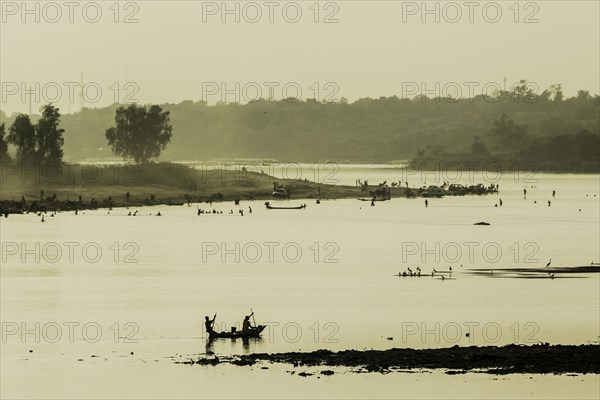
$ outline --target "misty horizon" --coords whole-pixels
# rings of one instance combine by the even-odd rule
[[[179,105],[187,103],[200,104],[210,107],[234,104],[243,105],[265,102],[269,103],[278,102],[297,103],[315,101],[319,103],[334,103],[353,104],[362,100],[393,99],[398,99],[403,102],[445,102],[449,103],[467,101],[472,102],[478,97],[493,103],[500,92],[510,92],[519,86],[519,82],[525,81],[534,96],[538,96],[550,89],[553,85],[541,89],[535,81],[519,80],[510,85],[496,82],[487,82],[483,85],[473,82],[449,82],[445,83],[435,82],[430,86],[425,82],[404,82],[407,91],[386,96],[364,97],[353,99],[346,98],[335,91],[330,95],[319,98],[311,97],[296,97],[278,98],[267,96],[248,96],[239,82],[234,82],[232,86],[225,82],[207,82],[210,93],[196,99],[184,99],[175,103],[155,101],[143,104],[133,97],[126,102],[116,102],[109,104],[97,106],[93,103],[86,101],[79,91],[71,96],[65,109],[61,108],[59,103],[55,103],[52,96],[45,97],[46,90],[40,84],[9,86],[10,94],[5,93],[5,97],[21,96],[21,103],[26,104],[26,109],[8,112],[0,107],[0,122],[17,114],[39,115],[39,109],[46,104],[58,105],[63,115],[79,113],[84,110],[94,110],[130,104],[142,104]],[[585,91],[594,97],[598,97],[600,92],[594,92],[589,88],[577,88],[570,96],[561,84],[565,99],[576,97],[579,92]],[[535,103],[536,99],[527,100],[527,96],[522,96],[520,100],[515,98],[515,102],[526,102]],[[82,87],[79,83],[72,82],[63,89],[70,90],[74,87]],[[282,86],[275,82],[268,82],[264,87],[265,91],[271,86]],[[42,100],[31,105],[31,113],[28,106],[30,98]],[[261,85],[256,82],[248,82],[245,86],[254,88]],[[50,83],[50,87],[57,93],[56,89],[61,86],[57,83]],[[84,107],[74,110],[70,110],[76,102]],[[298,83],[287,81],[287,85]],[[12,89],[18,90],[13,94]],[[332,81],[325,84],[334,84]],[[91,83],[83,83],[84,86]],[[477,92],[476,88],[482,89]]]
[[[29,112],[29,101],[21,86],[47,88],[38,106],[50,99],[66,114],[82,108],[78,86],[94,83],[87,94],[86,107],[103,107],[133,97],[140,103],[178,104],[186,99],[220,101],[219,96],[205,97],[206,83],[226,84],[229,91],[237,81],[241,86],[258,84],[263,92],[258,97],[280,99],[287,96],[282,87],[290,83],[299,86],[302,99],[313,98],[322,99],[333,93],[352,102],[362,98],[403,96],[406,83],[425,83],[427,90],[457,84],[467,98],[469,87],[476,83],[475,96],[488,82],[503,89],[522,79],[534,79],[540,93],[552,84],[562,83],[565,96],[575,96],[577,90],[588,90],[594,94],[600,92],[598,60],[600,43],[597,19],[600,4],[588,1],[572,2],[511,3],[503,2],[466,6],[461,3],[443,3],[397,2],[320,2],[287,2],[296,5],[283,11],[285,4],[272,9],[259,2],[253,7],[237,2],[226,2],[226,9],[218,2],[170,2],[150,1],[122,3],[117,7],[104,2],[94,7],[47,7],[34,2],[26,9],[16,2],[2,1],[0,31],[2,55],[0,62],[0,80],[3,84],[0,108],[7,113]],[[52,59],[52,68],[37,68],[39,59]],[[41,45],[40,37],[52,37],[56,46]],[[255,98],[255,88],[248,88],[247,97]],[[267,87],[269,82],[279,84],[272,93]],[[137,48],[130,47],[130,40],[136,40]],[[326,83],[333,83],[337,88],[325,88]],[[68,51],[61,51],[61,46],[68,46]],[[298,91],[290,88],[290,96]],[[63,92],[58,96],[56,86]]]

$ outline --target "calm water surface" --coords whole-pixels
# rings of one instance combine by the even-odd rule
[[[374,206],[355,200],[324,201],[318,206],[311,200],[290,200],[289,206],[307,202],[306,210],[266,210],[262,201],[184,206],[139,208],[137,217],[128,217],[126,209],[87,211],[78,215],[62,213],[42,224],[35,215],[12,216],[1,221],[3,259],[0,272],[3,333],[2,348],[2,397],[91,397],[136,395],[140,397],[430,397],[434,396],[479,397],[488,392],[491,397],[598,397],[598,376],[513,376],[496,378],[471,374],[451,377],[442,373],[371,375],[346,373],[310,380],[284,373],[288,366],[259,368],[181,366],[173,363],[173,358],[188,359],[209,350],[221,355],[240,353],[406,347],[419,348],[517,343],[597,343],[600,330],[599,275],[545,274],[471,274],[473,269],[543,268],[551,258],[553,267],[570,267],[599,262],[599,176],[535,174],[532,181],[505,174],[500,178],[500,195],[453,197],[430,200],[427,209],[422,199],[394,199]],[[261,341],[206,341],[202,329],[204,315],[217,314],[217,325],[224,330],[239,322],[252,307],[257,322],[269,325]],[[356,179],[404,181],[396,168],[377,166],[342,166],[335,174],[340,183],[353,185]],[[420,267],[423,276],[402,278],[393,274]],[[197,207],[224,212],[197,216]],[[408,180],[410,186],[422,186],[420,175]],[[447,271],[444,278],[430,276],[431,270]],[[489,222],[491,226],[474,226],[479,221]]]

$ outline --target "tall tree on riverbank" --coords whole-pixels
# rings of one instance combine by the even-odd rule
[[[10,160],[10,157],[8,153],[8,144],[6,140],[5,139],[5,124],[3,123],[1,124],[0,125],[0,162],[5,162]]]
[[[11,126],[7,138],[8,142],[16,146],[17,152],[17,161],[20,163],[30,163],[36,161],[36,146],[35,127],[31,122],[29,116],[24,114],[19,114]]]
[[[145,106],[138,106],[133,104],[126,107],[121,105],[116,111],[115,119],[116,127],[107,128],[105,135],[114,154],[127,158],[131,158],[137,163],[147,163],[150,159],[159,157],[161,151],[165,149],[172,136],[172,128],[170,121],[169,112],[163,112],[161,107],[157,105],[151,105],[148,110]]]
[[[60,121],[59,109],[49,104],[42,107],[42,116],[36,126],[32,124],[28,115],[23,114],[19,114],[11,126],[6,140],[17,147],[17,161],[20,163],[38,163],[42,165],[62,163],[64,139],[63,134],[65,130],[59,127]]]
[[[42,108],[42,117],[38,122],[36,126],[36,153],[37,159],[43,164],[52,164],[59,165],[62,163],[64,139],[63,137],[64,129],[59,128],[60,118],[59,109],[49,104]]]

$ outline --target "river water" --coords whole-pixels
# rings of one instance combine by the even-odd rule
[[[570,344],[598,343],[600,331],[599,274],[540,273],[506,273],[505,269],[542,268],[552,259],[550,268],[582,266],[600,262],[599,175],[514,174],[486,175],[479,173],[406,175],[399,167],[342,165],[326,171],[337,183],[354,185],[357,179],[379,182],[407,181],[413,187],[443,182],[500,184],[500,194],[430,199],[426,208],[423,199],[394,199],[374,205],[356,200],[289,200],[285,205],[307,204],[306,210],[266,210],[262,201],[166,207],[140,207],[136,217],[126,215],[136,210],[118,209],[56,214],[44,223],[35,215],[10,216],[0,222],[2,240],[1,295],[2,345],[2,397],[38,398],[123,397],[235,398],[364,397],[474,397],[598,398],[599,376],[492,376],[473,374],[450,376],[441,372],[378,374],[356,374],[340,369],[332,376],[302,378],[285,372],[292,367],[267,365],[269,369],[227,366],[209,367],[174,364],[210,350],[219,355],[269,352],[407,347],[421,348],[542,342]],[[216,314],[218,330],[237,324],[253,309],[256,323],[268,325],[261,340],[205,342],[203,316]],[[420,277],[397,277],[409,268],[422,271]],[[304,177],[316,170],[308,165],[299,165]],[[197,215],[197,208],[224,212]],[[483,220],[491,226],[472,225]],[[289,171],[274,174],[289,177]]]

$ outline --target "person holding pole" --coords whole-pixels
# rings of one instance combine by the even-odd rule
[[[246,332],[253,328],[250,322],[250,317],[253,316],[253,311],[251,314],[244,317],[244,320],[242,326],[242,332]]]
[[[216,312],[212,320],[210,320],[208,316],[205,316],[205,325],[206,331],[209,335],[212,331],[213,333],[213,327],[216,317]]]

